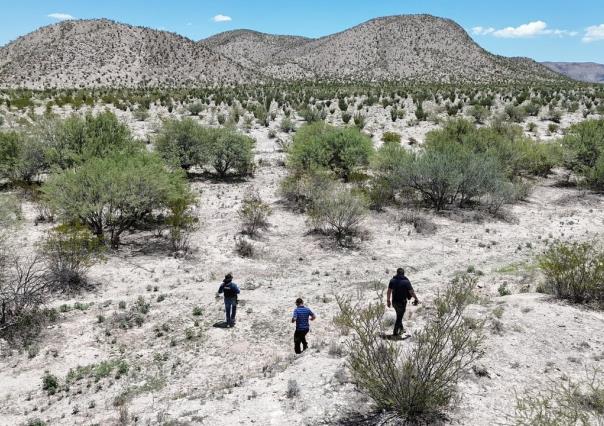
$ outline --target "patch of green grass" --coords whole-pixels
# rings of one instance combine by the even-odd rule
[[[108,361],[103,361],[97,364],[92,364],[85,366],[79,366],[74,369],[70,369],[65,380],[68,383],[76,382],[86,378],[93,378],[97,381],[109,376],[115,371],[115,377],[118,378],[127,373],[129,369],[128,363],[124,360],[110,360]]]
[[[166,381],[164,377],[160,376],[154,376],[147,379],[143,385],[137,386],[131,386],[116,396],[113,402],[114,406],[122,406],[135,397],[139,395],[151,392],[159,391],[166,385]]]

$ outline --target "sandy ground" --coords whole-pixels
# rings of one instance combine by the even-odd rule
[[[408,310],[406,326],[411,332],[421,326],[423,310],[452,276],[473,266],[479,272],[481,303],[471,308],[487,321],[486,356],[476,364],[485,367],[491,377],[479,377],[469,371],[460,384],[461,400],[449,413],[452,424],[469,425],[508,424],[514,405],[514,391],[543,387],[549,379],[584,379],[586,369],[604,365],[604,313],[560,303],[534,292],[540,278],[534,267],[534,257],[554,238],[585,240],[600,237],[604,231],[604,198],[591,193],[555,186],[556,177],[538,181],[528,201],[509,207],[508,221],[474,217],[471,213],[424,214],[438,226],[434,235],[420,235],[400,220],[397,209],[371,214],[363,225],[368,237],[355,249],[336,249],[326,238],[308,234],[304,216],[290,211],[281,204],[277,192],[279,181],[286,174],[274,139],[268,139],[266,129],[255,128],[249,133],[257,139],[257,160],[263,159],[253,179],[239,183],[193,182],[201,196],[196,211],[202,224],[192,237],[193,255],[185,260],[171,257],[163,241],[148,233],[126,236],[123,247],[89,272],[94,289],[73,298],[53,301],[52,306],[93,303],[88,309],[61,313],[59,321],[43,331],[35,352],[2,350],[0,361],[0,425],[22,424],[35,417],[54,425],[120,424],[120,416],[138,424],[270,425],[307,425],[330,424],[352,412],[370,410],[370,402],[355,390],[344,367],[346,338],[331,321],[338,311],[334,295],[349,295],[361,301],[373,296],[372,282],[387,283],[397,266],[404,266],[423,304]],[[269,229],[253,242],[257,254],[251,259],[240,258],[233,250],[240,226],[237,211],[244,193],[254,187],[273,208]],[[122,377],[86,378],[70,385],[68,391],[49,396],[40,388],[45,370],[57,376],[63,384],[69,369],[109,360],[127,360],[131,371]],[[309,335],[310,349],[300,357],[293,354],[291,314],[296,297],[303,297],[318,316]],[[214,296],[224,273],[231,271],[242,290],[235,329],[212,328],[212,324],[223,318],[223,303]],[[112,321],[121,300],[131,307],[142,296],[151,306],[142,326],[122,331]],[[14,241],[24,249],[33,247],[50,225],[34,225],[34,206],[24,203],[26,218]],[[422,138],[431,127],[429,123],[405,130],[404,137]],[[155,126],[151,123],[129,122],[136,134],[147,135]],[[288,382],[295,379],[300,393],[294,398],[287,397]],[[116,397],[125,392],[129,397],[123,409],[114,405]],[[514,294],[500,297],[497,290],[505,281]],[[202,316],[193,316],[193,307],[201,307]],[[382,131],[380,121],[368,124]]]

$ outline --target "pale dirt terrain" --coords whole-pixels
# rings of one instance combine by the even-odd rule
[[[604,366],[604,313],[554,301],[534,291],[541,278],[534,268],[534,257],[544,249],[547,240],[601,238],[604,228],[604,198],[589,192],[555,186],[556,178],[536,181],[534,191],[527,201],[508,208],[505,222],[468,212],[424,213],[438,227],[433,235],[421,235],[399,219],[400,211],[391,208],[382,213],[372,212],[365,222],[366,238],[354,249],[336,248],[327,238],[309,234],[304,215],[291,212],[279,199],[277,189],[286,169],[280,165],[284,157],[264,128],[255,127],[249,132],[257,141],[257,160],[263,160],[252,179],[237,183],[193,182],[193,188],[201,194],[195,211],[202,224],[192,237],[193,254],[187,259],[171,257],[165,241],[148,232],[126,236],[123,247],[89,272],[94,289],[68,299],[57,299],[50,305],[93,303],[89,310],[61,313],[58,322],[45,329],[39,339],[37,353],[11,351],[2,343],[0,365],[0,425],[25,424],[28,419],[39,418],[53,425],[119,425],[120,408],[113,405],[115,397],[128,389],[132,398],[126,405],[130,421],[139,424],[166,424],[247,425],[306,425],[331,424],[357,411],[370,412],[371,402],[355,390],[346,371],[344,343],[348,338],[331,321],[338,311],[334,295],[349,295],[355,300],[370,300],[374,295],[372,282],[379,281],[384,287],[398,266],[404,266],[423,304],[408,309],[405,325],[412,333],[420,327],[435,295],[455,274],[473,266],[479,272],[481,303],[470,307],[471,315],[487,319],[486,355],[476,365],[485,367],[490,377],[480,377],[469,371],[460,384],[461,400],[449,414],[452,425],[507,425],[514,406],[514,392],[546,386],[548,380],[585,379],[585,369]],[[254,187],[273,208],[269,229],[253,243],[258,254],[250,260],[239,257],[233,249],[240,227],[237,211],[245,193]],[[70,386],[69,391],[50,396],[40,388],[45,370],[57,376],[63,384],[70,368],[119,359],[127,360],[131,371],[122,378],[85,379]],[[318,316],[308,337],[311,348],[300,357],[293,354],[291,314],[296,297],[303,297]],[[242,290],[235,329],[212,328],[212,324],[223,319],[223,302],[214,296],[223,276],[231,270]],[[143,326],[121,331],[111,322],[121,300],[132,306],[140,295],[151,305]],[[24,202],[25,220],[12,241],[23,253],[31,252],[50,224],[34,225],[35,207]],[[383,117],[374,116],[367,125],[377,144],[383,125],[421,141],[433,124],[410,127],[390,123]],[[145,137],[154,130],[155,114],[146,122],[128,122],[139,137]],[[288,380],[295,380],[300,388],[298,397],[287,398]],[[506,281],[513,295],[500,297],[497,290]],[[498,325],[493,309],[504,308]],[[192,316],[194,306],[204,310],[200,317]],[[185,338],[187,328],[195,333],[192,339]],[[399,344],[413,345],[413,337]]]

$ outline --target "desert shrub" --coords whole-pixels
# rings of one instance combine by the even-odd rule
[[[41,307],[47,299],[48,293],[48,272],[41,258],[37,256],[27,257],[20,257],[9,254],[3,245],[0,249],[0,335],[20,325],[27,327],[33,326],[37,319],[36,317],[40,312]]]
[[[474,105],[469,108],[467,112],[469,116],[473,117],[476,123],[479,124],[484,124],[484,123],[488,118],[490,114],[490,113],[489,109],[483,106],[479,105]]]
[[[78,289],[86,283],[86,272],[95,262],[102,246],[100,240],[91,233],[89,229],[81,225],[75,224],[73,225],[61,225],[49,231],[41,247],[41,251],[46,261],[48,269],[48,280],[53,290],[65,291]]]
[[[313,107],[306,107],[299,111],[300,116],[308,123],[318,122],[323,120],[324,117],[322,117],[321,112],[317,108]]]
[[[209,138],[208,132],[196,122],[188,117],[182,120],[171,119],[165,121],[155,141],[155,148],[161,157],[169,163],[179,166],[186,170],[195,165],[200,165],[204,164],[207,153],[204,142]]]
[[[323,193],[313,202],[313,206],[309,212],[309,218],[313,228],[333,235],[338,242],[342,242],[346,238],[352,236],[359,232],[359,227],[363,221],[366,215],[366,202],[361,198],[345,188],[336,188],[331,191],[327,191]]]
[[[46,168],[46,164],[44,150],[42,145],[39,141],[24,133],[14,132],[0,132],[0,179],[8,179],[13,184],[21,182],[26,183],[30,183],[34,178]]]
[[[526,110],[521,106],[506,105],[504,112],[508,120],[518,123],[522,122],[526,119],[527,115]]]
[[[357,129],[350,127],[338,128],[322,123],[315,123],[310,125],[306,125],[299,129],[295,136],[288,154],[288,166],[292,169],[298,171],[306,171],[311,169],[320,168],[331,170],[339,177],[346,179],[353,173],[368,165],[373,149],[371,139]]]
[[[546,389],[538,392],[526,392],[522,394],[516,394],[515,412],[512,421],[519,426],[552,426],[604,424],[604,383],[601,378],[601,372],[597,370],[583,382],[579,382],[570,380],[550,381]]]
[[[335,184],[335,178],[331,172],[323,170],[312,170],[301,174],[291,173],[281,182],[279,190],[280,195],[292,206],[298,210],[303,212],[311,208],[315,200],[322,194],[332,189]]]
[[[586,184],[594,189],[600,190],[604,190],[604,119],[597,120],[586,120],[570,127],[567,134],[563,140],[563,145],[565,149],[565,166],[582,176]]]
[[[23,219],[21,202],[19,198],[11,194],[0,194],[0,228],[4,231],[20,222]],[[0,238],[2,234],[0,230]]]
[[[365,117],[364,115],[360,113],[356,113],[353,118],[354,123],[355,125],[358,129],[362,129],[365,127],[366,121]]]
[[[592,302],[604,307],[604,251],[594,242],[563,242],[557,241],[548,248],[538,259],[539,265],[545,276],[544,288],[546,292],[554,295],[559,298],[567,299],[576,303],[587,303]]]
[[[286,133],[294,132],[295,130],[295,125],[292,120],[288,117],[284,117],[281,121],[280,126],[281,131],[285,132]]]
[[[253,148],[255,143],[254,139],[233,130],[225,129],[219,129],[215,138],[209,149],[209,161],[219,177],[224,178],[231,172],[238,176],[242,176],[250,174],[253,170]]]
[[[392,411],[402,418],[410,420],[425,419],[438,415],[449,405],[456,395],[458,382],[463,372],[482,355],[482,322],[464,318],[466,308],[474,298],[473,292],[477,280],[471,276],[463,275],[450,283],[447,287],[434,301],[435,307],[425,328],[416,333],[415,343],[411,346],[398,344],[381,338],[380,331],[384,331],[384,318],[385,308],[381,294],[376,302],[363,305],[352,304],[348,298],[336,297],[341,311],[339,321],[355,332],[355,338],[348,340],[349,354],[348,365],[359,389],[372,398],[379,408]]]
[[[203,104],[199,102],[195,102],[195,103],[189,105],[187,109],[192,116],[197,116],[204,110],[204,106]]]
[[[185,180],[182,174],[168,171],[162,161],[155,155],[142,152],[128,156],[117,154],[104,158],[92,158],[76,169],[63,171],[52,175],[42,189],[48,202],[65,223],[78,222],[86,225],[97,237],[109,241],[113,247],[118,247],[122,233],[148,217],[155,210],[167,207],[168,200],[176,194],[188,194]]]
[[[382,141],[385,143],[393,143],[400,144],[401,140],[401,135],[397,133],[393,132],[384,132],[384,133],[382,137]]]
[[[192,193],[185,187],[181,187],[185,192],[174,191],[168,198],[167,205],[169,213],[165,221],[169,228],[169,238],[171,246],[174,252],[187,253],[190,249],[190,239],[192,232],[198,227],[198,219],[193,215],[192,208],[196,200]]]
[[[352,114],[346,111],[343,111],[342,114],[342,120],[344,124],[348,124],[352,118]]]
[[[45,148],[46,161],[52,166],[57,166],[64,169],[80,164],[90,158],[103,157],[123,151],[125,156],[142,149],[142,144],[135,142],[127,126],[121,123],[113,113],[104,112],[97,115],[88,114],[84,118],[73,116],[65,120],[56,120],[41,124],[36,130],[35,137],[39,139]]]
[[[519,126],[502,123],[496,123],[488,127],[478,128],[465,120],[459,119],[447,122],[443,128],[429,132],[426,137],[426,148],[434,147],[441,148],[453,143],[461,145],[478,154],[486,154],[497,159],[503,172],[510,179],[520,174],[545,175],[561,160],[560,146],[556,143],[542,144],[525,137],[522,130]]]
[[[242,201],[242,205],[239,211],[239,216],[242,222],[242,232],[251,236],[257,235],[258,231],[268,227],[268,217],[272,212],[272,211],[269,205],[263,201],[258,192],[253,191],[246,194]]]
[[[238,237],[235,242],[235,252],[242,257],[246,258],[250,258],[254,257],[255,253],[254,245],[243,237]]]
[[[415,231],[419,234],[432,234],[436,232],[437,226],[424,215],[423,215],[419,209],[406,209],[401,212],[399,218],[401,222],[409,224],[413,226]]]
[[[48,395],[52,395],[56,393],[59,388],[59,381],[57,377],[47,372],[43,375],[42,380],[42,389],[47,392]]]

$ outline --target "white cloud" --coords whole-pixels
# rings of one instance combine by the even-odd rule
[[[495,32],[495,29],[491,27],[486,27],[479,26],[472,28],[472,30],[473,34],[478,35],[487,35],[492,33]]]
[[[575,31],[573,31],[558,29],[550,29],[546,22],[538,20],[524,24],[517,27],[508,27],[500,29],[496,29],[491,27],[486,27],[478,26],[471,29],[474,35],[491,35],[500,38],[526,38],[538,36],[558,36],[556,37],[575,36],[579,34]]]
[[[220,14],[215,16],[211,19],[215,22],[227,22],[232,21],[232,17]]]
[[[72,15],[64,13],[52,13],[46,16],[48,16],[48,17],[59,20],[71,20],[76,18],[72,16]]]
[[[587,43],[604,40],[604,24],[600,24],[602,25],[597,25],[591,26],[586,29],[585,34],[582,41]]]

